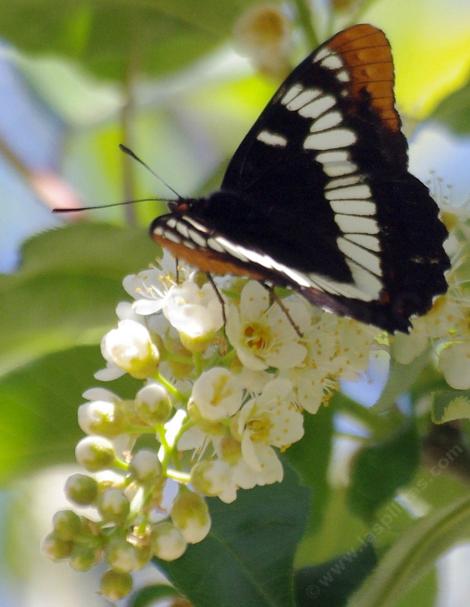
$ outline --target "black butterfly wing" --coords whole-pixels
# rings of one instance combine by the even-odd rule
[[[221,189],[238,191],[264,209],[271,209],[269,224],[263,250],[306,274],[319,274],[312,288],[297,285],[314,302],[390,330],[408,328],[410,315],[423,313],[430,308],[433,296],[447,289],[444,272],[450,265],[442,246],[447,233],[438,218],[438,208],[424,185],[408,173],[407,145],[396,110],[393,90],[394,74],[390,46],[383,32],[369,25],[358,25],[336,35],[305,59],[284,82],[239,147],[228,166]],[[279,254],[273,233],[289,235],[294,242],[281,242],[288,252]],[[299,251],[298,241],[311,247],[309,253]],[[261,241],[255,236],[250,243],[254,246]]]
[[[407,172],[407,143],[400,131],[400,120],[394,108],[392,59],[389,43],[381,31],[369,25],[357,25],[339,33],[306,58],[283,83],[239,147],[229,165],[220,192],[200,201],[194,201],[184,214],[169,216],[172,226],[167,228],[174,243],[183,236],[185,240],[178,253],[204,269],[209,269],[203,254],[231,266],[229,270],[291,285],[316,304],[392,331],[409,329],[409,315],[424,313],[431,305],[433,296],[447,289],[443,273],[449,263],[441,245],[447,233],[437,217],[437,208],[424,185]],[[194,248],[190,255],[184,247]]]

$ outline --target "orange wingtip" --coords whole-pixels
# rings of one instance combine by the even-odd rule
[[[328,48],[335,51],[341,58],[350,78],[348,85],[351,96],[357,99],[361,99],[365,91],[370,97],[370,103],[387,127],[393,131],[400,131],[401,121],[395,108],[394,88],[394,72],[392,55],[390,45],[385,35],[380,29],[368,24],[360,24],[351,27],[334,36],[327,44]]]

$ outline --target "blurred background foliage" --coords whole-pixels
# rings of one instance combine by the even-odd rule
[[[158,253],[146,234],[147,223],[163,209],[156,202],[65,217],[52,216],[50,207],[102,204],[151,195],[169,196],[163,185],[117,150],[121,141],[130,146],[183,195],[194,196],[218,186],[228,159],[289,68],[320,42],[347,25],[363,21],[382,27],[391,41],[395,60],[397,101],[410,142],[410,167],[422,180],[430,180],[440,204],[464,207],[470,196],[470,5],[459,0],[293,0],[276,5],[290,20],[287,49],[277,70],[240,54],[240,18],[256,3],[252,0],[61,0],[21,0],[0,5],[0,184],[2,219],[0,226],[0,476],[2,480],[0,538],[4,557],[0,565],[0,607],[105,605],[95,591],[95,574],[75,574],[65,565],[50,565],[39,553],[40,538],[48,531],[51,513],[63,504],[62,484],[73,463],[74,445],[79,435],[75,410],[96,369],[101,366],[98,344],[103,333],[115,324],[114,307],[124,296],[122,278],[147,266]],[[308,527],[296,555],[296,565],[304,568],[295,581],[298,605],[340,605],[386,552],[376,572],[356,596],[354,605],[465,606],[470,595],[465,548],[452,548],[468,526],[468,461],[454,447],[469,441],[465,424],[449,436],[433,430],[414,404],[431,389],[445,388],[425,359],[413,367],[407,386],[401,376],[388,383],[385,407],[413,384],[413,391],[401,397],[402,411],[377,418],[364,405],[375,401],[387,376],[387,361],[375,360],[361,383],[344,387],[350,397],[338,394],[330,408],[307,420],[307,437],[289,451],[289,459],[313,494]],[[190,563],[173,565],[166,573],[191,587]],[[159,580],[153,568],[140,574],[141,585]],[[157,592],[134,604],[162,604]],[[322,585],[325,573],[334,570],[334,583]],[[315,596],[307,594],[316,579],[322,592]],[[125,396],[133,387],[122,382],[117,387]],[[365,548],[373,526],[374,549]],[[421,549],[423,558],[411,559]]]

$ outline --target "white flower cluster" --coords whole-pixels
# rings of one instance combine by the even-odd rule
[[[104,336],[101,346],[107,366],[96,374],[97,379],[112,380],[126,373],[144,383],[133,399],[124,400],[109,390],[94,387],[83,394],[88,401],[79,407],[79,425],[87,435],[76,447],[76,461],[94,475],[73,475],[67,484],[66,493],[74,504],[92,506],[97,510],[97,521],[77,516],[71,510],[58,513],[44,547],[52,558],[68,558],[76,569],[87,569],[104,557],[111,568],[102,578],[102,592],[113,600],[130,591],[130,574],[154,556],[169,560],[180,557],[188,543],[200,542],[209,532],[211,522],[205,496],[216,496],[228,504],[236,499],[238,490],[282,481],[283,469],[278,454],[303,437],[303,412],[315,413],[335,392],[340,377],[351,377],[365,369],[378,330],[320,311],[295,294],[278,300],[259,283],[238,278],[222,280],[219,294],[205,277],[180,266],[177,280],[165,255],[160,267],[124,278],[124,288],[136,301],[117,305],[118,326]],[[136,449],[136,440],[146,434],[156,439],[155,448]],[[177,486],[175,499],[168,498]]]

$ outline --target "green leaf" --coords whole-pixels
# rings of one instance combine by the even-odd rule
[[[419,442],[416,428],[411,424],[407,424],[406,427],[400,429],[391,437],[377,444],[366,447],[359,452],[355,459],[351,475],[351,482],[348,493],[348,503],[352,511],[367,520],[371,519],[378,508],[395,495],[397,489],[411,480],[419,463]]]
[[[409,364],[404,365],[392,360],[390,366],[389,377],[380,397],[371,410],[378,413],[385,411],[393,406],[398,398],[409,390],[423,371],[428,363],[430,354],[428,349]]]
[[[352,550],[329,561],[313,567],[307,567],[296,572],[295,582],[297,603],[298,607],[319,607],[327,605],[331,607],[342,607],[346,605],[348,598],[358,587],[361,583],[370,573],[377,563],[377,558],[371,543],[364,542],[358,550]]]
[[[470,497],[466,497],[455,501],[446,507],[438,510],[420,520],[403,535],[382,558],[377,568],[359,590],[352,598],[349,607],[395,607],[397,601],[403,593],[415,584],[433,565],[438,558],[458,541],[462,541],[470,536]]]
[[[368,530],[364,521],[352,513],[346,502],[346,489],[342,487],[332,487],[329,492],[327,505],[322,524],[319,530],[312,534],[308,533],[304,535],[297,551],[295,564],[298,568],[329,560],[362,544],[363,539],[367,534]]]
[[[2,438],[0,442],[0,482],[4,483],[10,479],[48,465],[73,461],[75,444],[84,435],[77,424],[77,407],[83,400],[82,393],[88,388],[98,383],[93,378],[93,373],[104,364],[97,346],[75,348],[47,355],[23,366],[4,376],[0,382],[0,431]],[[123,397],[132,392],[133,380],[123,378],[112,384],[111,389]]]
[[[466,135],[470,134],[470,81],[459,89],[444,99],[436,108],[430,118],[442,122],[452,131],[459,135]]]
[[[470,419],[470,390],[444,390],[433,393],[432,409],[431,410],[432,420],[434,423],[441,424],[451,421],[461,419]]]
[[[305,414],[304,421],[304,427],[305,433],[302,439],[290,447],[285,454],[290,463],[300,475],[304,484],[312,489],[312,501],[309,518],[308,534],[312,534],[320,527],[328,498],[329,490],[327,476],[332,449],[333,427],[333,407],[323,407],[314,415]]]
[[[104,333],[116,322],[115,307],[120,300],[130,299],[122,287],[122,280],[126,274],[137,272],[146,268],[159,251],[147,237],[143,229],[119,228],[103,224],[82,224],[47,232],[28,241],[23,248],[23,262],[19,272],[11,275],[0,275],[0,332],[3,346],[0,352],[0,373],[5,372],[46,353],[82,344],[98,343]]]
[[[100,76],[123,80],[129,67],[147,74],[159,74],[183,68],[221,43],[230,33],[235,20],[251,0],[242,0],[215,3],[211,0],[177,0],[128,1],[122,0],[95,2],[76,2],[72,0],[64,0],[59,4],[50,0],[22,0],[20,4],[2,3],[0,7],[0,35],[20,49],[30,52],[67,57],[80,62]],[[25,23],[34,23],[34,28],[25,27]]]
[[[181,595],[172,587],[167,584],[158,584],[160,585],[148,586],[143,588],[134,593],[129,600],[128,607],[151,607],[155,605],[155,601],[162,599],[178,597]]]
[[[181,558],[173,562],[155,561],[178,590],[186,596],[195,607],[233,607],[234,603],[247,607],[293,607],[292,566],[295,549],[305,527],[308,508],[308,491],[300,485],[296,474],[286,467],[284,482],[240,492],[236,502],[227,505],[214,498],[209,500],[212,522],[211,530],[207,538],[199,544],[192,545]]]
[[[429,605],[435,605],[439,587],[439,581],[436,566],[420,578],[415,585],[410,588],[393,607],[419,607]]]

